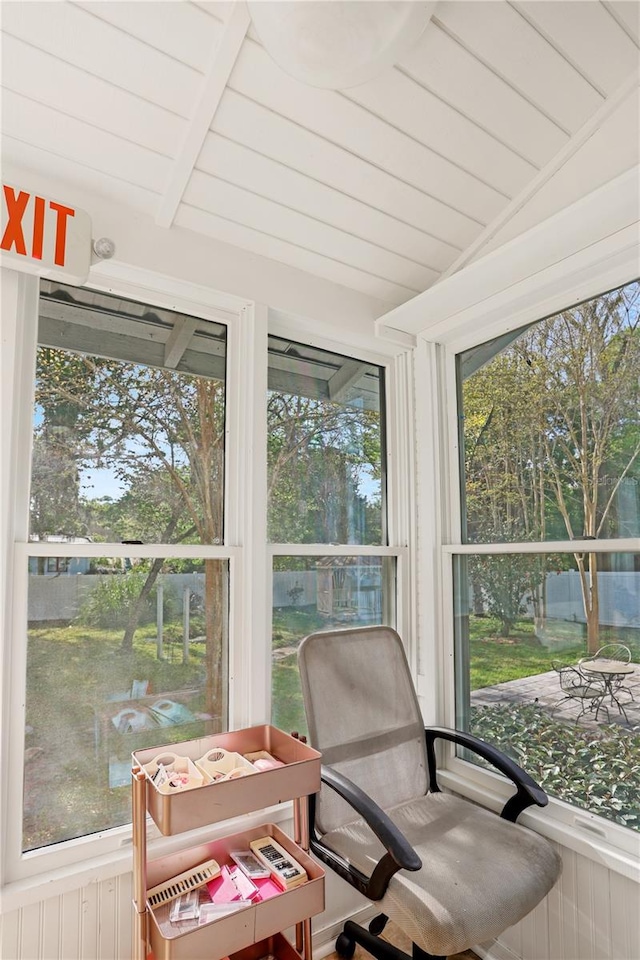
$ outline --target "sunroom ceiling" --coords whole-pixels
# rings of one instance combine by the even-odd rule
[[[438,4],[426,30],[403,60],[366,84],[342,91],[311,88],[286,75],[263,48],[242,2],[5,2],[1,3],[3,159],[70,184],[78,184],[148,217],[167,230],[178,226],[316,275],[379,300],[383,310],[406,301],[479,255],[633,166],[638,160],[637,80],[639,51],[638,4],[624,0],[551,2],[492,0],[447,0]]]

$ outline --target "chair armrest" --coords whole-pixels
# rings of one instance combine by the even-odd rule
[[[339,857],[315,836],[314,821],[315,803],[312,808],[311,821],[311,848],[335,870],[369,899],[378,900],[382,898],[392,876],[400,869],[416,871],[422,867],[421,859],[408,841],[382,808],[368,795],[352,781],[329,766],[321,765],[321,781],[341,796],[365,821],[387,852],[376,865],[370,877],[366,877]]]
[[[540,785],[514,761],[495,747],[476,737],[465,732],[447,728],[431,727],[425,729],[430,782],[430,790],[439,791],[436,776],[435,740],[439,738],[456,743],[474,752],[490,763],[513,782],[517,789],[515,794],[508,799],[499,816],[514,823],[522,811],[532,804],[542,807],[548,805],[548,797]]]

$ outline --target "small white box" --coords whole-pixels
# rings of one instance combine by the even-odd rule
[[[173,794],[199,787],[208,782],[209,778],[187,757],[164,751],[143,767],[157,791],[164,794]]]
[[[212,747],[206,754],[196,760],[195,763],[199,770],[213,781],[234,779],[258,772],[254,766],[239,753],[228,751],[221,747]]]

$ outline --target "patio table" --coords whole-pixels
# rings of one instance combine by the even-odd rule
[[[615,693],[614,683],[617,679],[621,679],[625,676],[633,674],[635,670],[634,664],[601,658],[592,660],[580,661],[579,668],[581,672],[591,674],[599,677],[603,680],[605,688],[605,697],[608,697],[612,705],[616,705],[620,714],[621,712],[628,722],[626,713]]]

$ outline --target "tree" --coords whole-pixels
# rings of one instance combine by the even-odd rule
[[[471,540],[545,540],[550,536],[595,539],[613,524],[614,507],[623,483],[637,472],[640,461],[640,341],[639,318],[640,284],[632,283],[536,324],[463,383],[467,530]],[[576,552],[575,561],[580,576],[590,652],[598,647],[599,611],[597,554]]]
[[[79,399],[87,382],[87,368],[80,357],[65,357],[58,351],[42,347],[38,352],[36,373],[37,383],[36,410],[32,464],[32,489],[30,516],[31,535],[43,539],[52,535],[85,536],[87,524],[80,501],[80,487],[78,465],[78,446],[85,431],[83,403]]]
[[[500,554],[492,556],[484,555],[470,558],[470,572],[475,591],[479,591],[488,612],[500,622],[500,637],[509,637],[515,624],[526,612],[528,603],[532,601],[534,593],[544,578],[544,568],[543,559],[524,554]]]
[[[530,347],[537,352],[531,366],[540,388],[541,406],[545,419],[543,435],[548,482],[570,538],[597,539],[602,533],[622,483],[632,470],[640,454],[640,331],[639,327],[640,285],[635,283],[596,298],[539,325],[531,336]],[[595,652],[599,645],[598,554],[576,552],[575,558],[580,576],[587,626],[588,652]],[[607,465],[616,461],[620,472],[614,482],[606,487],[602,481]]]
[[[224,411],[224,382],[217,380],[191,376],[170,370],[51,350],[55,363],[40,367],[37,388],[38,399],[47,397],[50,410],[61,404],[77,411],[77,431],[74,438],[76,462],[101,464],[112,468],[126,492],[111,508],[112,531],[136,530],[138,536],[122,538],[142,540],[141,532],[155,530],[155,538],[168,542],[193,539],[208,545],[222,542]],[[222,706],[222,566],[218,560],[205,559],[206,709],[215,715]],[[148,595],[160,567],[152,564],[144,589]],[[132,630],[128,629],[123,640],[125,650],[131,646]],[[131,612],[130,627],[136,619],[135,607]],[[36,499],[39,495],[38,476],[35,477]]]
[[[331,542],[352,543],[381,542],[380,497],[367,497],[361,492],[364,478],[375,488],[380,479],[380,419],[378,413],[336,402],[281,392],[272,392],[268,401],[268,466],[269,538],[272,542],[311,543]]]

